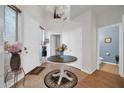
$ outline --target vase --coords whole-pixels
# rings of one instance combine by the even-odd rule
[[[60,52],[60,55],[63,56],[64,54],[64,52]]]
[[[59,52],[57,53],[59,56],[63,56],[64,54],[64,52]]]
[[[20,69],[21,62],[20,55],[17,53],[12,53],[11,59],[10,62],[10,66],[12,71],[16,71]]]

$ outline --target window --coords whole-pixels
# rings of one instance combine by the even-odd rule
[[[14,42],[18,40],[18,39],[17,36],[18,38],[17,34],[18,30],[17,32],[18,25],[17,27],[18,17],[18,12],[9,6],[5,6],[5,25],[4,38],[5,41]]]

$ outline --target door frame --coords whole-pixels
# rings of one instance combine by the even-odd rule
[[[51,47],[52,43],[51,45],[52,36],[57,35],[61,36],[60,37],[60,45],[62,42],[62,35],[60,34],[51,34],[50,37],[50,57],[52,53],[51,54],[51,49],[52,49]]]
[[[4,25],[5,27],[4,23],[5,19],[4,21],[4,16],[5,12],[4,14],[5,6],[0,6],[1,16],[0,14],[1,19],[0,17],[0,24],[1,22],[0,26],[1,28],[0,29],[1,33],[0,31],[1,36],[1,40],[0,41],[1,41],[0,50],[0,57],[1,55],[0,64],[0,88],[4,88],[5,87],[4,76],[4,43],[3,32],[5,29]]]
[[[100,53],[99,48],[99,44],[98,39],[99,41],[98,37],[99,39],[99,30],[102,29],[109,28],[107,27],[119,26],[119,66],[118,64],[119,68],[119,72],[118,72],[120,76],[124,77],[122,76],[124,76],[123,73],[123,63],[124,65],[123,61],[124,63],[123,56],[123,39],[124,35],[123,37],[123,31],[122,26],[123,28],[122,23],[118,23],[116,24],[109,25],[107,26],[99,27],[97,30],[97,59],[96,57],[97,63],[97,68],[99,71],[100,67],[100,62],[98,62],[99,60],[98,61],[99,55],[99,51]]]

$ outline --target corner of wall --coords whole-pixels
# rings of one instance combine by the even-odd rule
[[[97,68],[95,68],[92,70],[81,69],[81,71],[82,71],[88,74],[92,74],[93,72],[97,70]]]

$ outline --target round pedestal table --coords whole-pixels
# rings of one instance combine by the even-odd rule
[[[56,63],[61,65],[60,70],[60,72],[52,75],[54,77],[58,77],[59,75],[59,79],[57,84],[60,85],[61,84],[62,78],[66,78],[67,79],[70,81],[71,81],[74,79],[68,76],[66,71],[64,71],[64,68],[65,64],[73,62],[74,62],[78,59],[76,57],[68,55],[61,55],[63,56],[59,55],[54,55],[56,56],[51,56],[47,58],[48,61]]]

